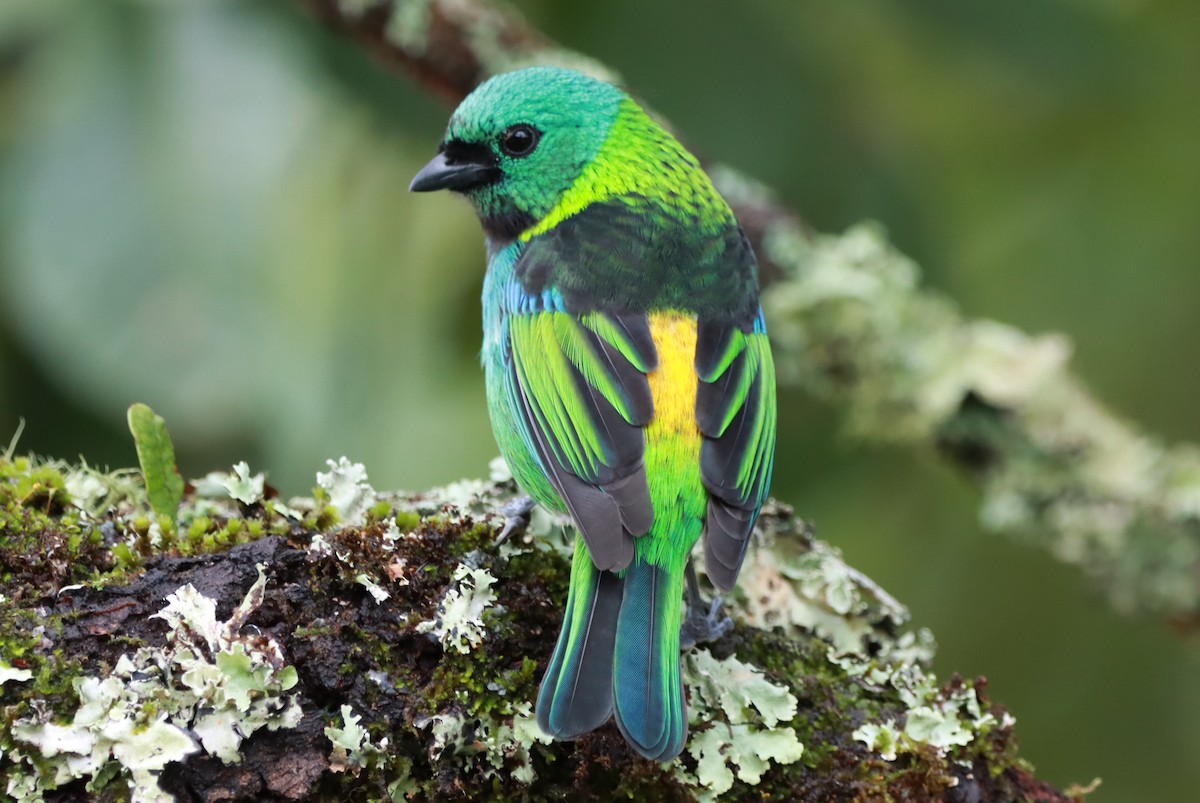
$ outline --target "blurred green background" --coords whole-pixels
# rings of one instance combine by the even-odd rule
[[[411,83],[391,76],[287,2],[0,1],[0,443],[27,420],[20,449],[116,466],[137,461],[123,423],[127,404],[144,400],[168,419],[189,476],[246,458],[286,493],[306,492],[324,458],[346,455],[366,463],[377,487],[422,487],[483,472],[494,453],[477,362],[482,246],[472,214],[453,197],[408,196],[408,179],[432,153],[449,112]],[[1033,332],[1061,329],[1076,342],[1075,367],[1112,407],[1166,438],[1200,441],[1200,371],[1194,370],[1200,328],[1200,5],[1190,0],[808,1],[560,3],[518,3],[551,36],[610,64],[701,151],[765,180],[820,230],[835,231],[873,217],[968,314],[1011,322]],[[775,492],[817,524],[818,533],[904,601],[939,638],[938,671],[984,674],[1018,718],[1024,756],[1058,785],[1104,777],[1097,801],[1192,800],[1200,783],[1200,698],[1195,651],[1156,622],[1129,622],[1107,611],[1078,573],[1017,542],[980,532],[972,486],[927,454],[856,443],[838,434],[839,411],[786,390]]]

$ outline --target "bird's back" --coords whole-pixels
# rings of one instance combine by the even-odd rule
[[[694,157],[631,99],[614,87],[567,70],[533,69],[496,77],[479,88],[455,111],[441,152],[413,182],[417,189],[451,188],[467,194],[480,216],[488,241],[489,265],[484,287],[484,348],[489,410],[500,449],[521,487],[541,504],[570,514],[578,533],[563,627],[540,690],[536,713],[542,729],[560,739],[576,738],[613,717],[630,744],[643,756],[666,761],[681,752],[687,734],[679,651],[685,571],[696,541],[704,537],[707,575],[723,591],[733,586],[770,479],[775,433],[774,375],[759,303],[755,257],[734,216]]]

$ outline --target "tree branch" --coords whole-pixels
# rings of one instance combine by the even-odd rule
[[[561,624],[571,550],[562,528],[538,511],[527,531],[498,546],[499,511],[517,490],[511,480],[467,481],[418,494],[376,494],[361,465],[332,461],[313,497],[281,501],[244,464],[191,483],[176,518],[156,518],[137,476],[0,456],[0,780],[0,790],[14,801],[113,801],[576,800],[828,800],[1063,801],[1070,797],[1037,780],[1017,754],[1013,717],[986,698],[986,680],[940,682],[929,673],[933,638],[925,631],[905,632],[906,609],[818,541],[784,505],[767,504],[732,612],[734,631],[683,656],[691,735],[684,755],[667,765],[637,758],[611,723],[573,742],[549,742],[532,722],[531,705]]]
[[[1107,411],[1067,368],[1070,346],[1061,335],[1030,336],[999,322],[965,319],[950,300],[919,285],[919,268],[892,248],[877,230],[860,226],[838,237],[814,233],[760,185],[724,166],[709,164],[708,170],[733,207],[759,254],[766,291],[763,295],[781,379],[846,407],[851,430],[860,437],[935,450],[981,486],[983,525],[1038,542],[1058,559],[1078,565],[1097,582],[1117,611],[1157,614],[1185,629],[1194,629],[1200,610],[1200,451],[1188,444],[1167,448]],[[304,0],[320,18],[453,103],[491,74],[533,64],[566,64],[612,80],[616,76],[604,66],[555,44],[506,6],[484,0]]]

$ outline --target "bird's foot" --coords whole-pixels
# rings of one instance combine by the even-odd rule
[[[532,512],[536,504],[531,497],[523,496],[511,500],[502,506],[499,512],[505,516],[505,523],[496,540],[496,545],[500,546],[515,534],[523,533],[530,523]]]
[[[726,635],[733,627],[733,620],[724,614],[722,599],[717,595],[706,608],[702,603],[689,605],[680,634],[680,650],[687,650],[699,644],[714,641]]]

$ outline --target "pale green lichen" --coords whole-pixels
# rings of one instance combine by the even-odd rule
[[[10,775],[7,793],[16,801],[41,801],[43,794],[75,779],[87,779],[89,791],[96,791],[118,773],[124,775],[132,800],[146,803],[173,800],[158,787],[157,774],[168,764],[202,750],[228,763],[238,762],[240,742],[259,729],[292,728],[299,722],[301,711],[294,698],[283,694],[298,682],[295,668],[285,665],[280,645],[271,637],[244,635],[240,632],[248,617],[262,602],[267,577],[259,565],[259,577],[226,622],[216,619],[216,603],[187,584],[169,596],[167,605],[154,616],[168,622],[167,644],[160,648],[143,648],[122,656],[107,677],[80,676],[72,682],[80,704],[69,722],[57,722],[44,707],[14,722],[10,730],[15,745],[7,757],[26,769]]]
[[[313,499],[293,500],[295,507],[290,507],[277,499],[268,499],[265,473],[251,474],[248,464],[242,461],[232,467],[231,471],[214,471],[192,481],[192,492],[180,511],[179,520],[185,529],[199,521],[204,525],[213,520],[234,520],[243,518],[243,508],[261,505],[265,511],[264,520],[268,522],[276,522],[280,516],[296,522],[302,520],[305,512],[311,512],[318,507]]]
[[[689,653],[686,664],[689,686],[700,698],[703,704],[692,707],[695,722],[704,722],[705,712],[722,712],[727,723],[736,724],[760,721],[766,728],[774,728],[778,723],[791,721],[797,711],[797,700],[786,687],[770,682],[760,670],[733,657],[717,661],[706,648]]]
[[[452,522],[466,522],[468,518],[477,521],[482,519],[500,527],[504,523],[504,517],[501,511],[505,504],[512,501],[516,487],[512,480],[511,473],[503,458],[497,457],[489,462],[490,481],[464,479],[417,494],[406,494],[386,497],[399,509],[423,516],[449,517]],[[499,556],[505,560],[520,552],[523,545],[561,554],[569,559],[573,552],[569,518],[563,514],[537,506],[532,510],[528,527],[501,546]]]
[[[356,582],[365,588],[376,603],[382,603],[390,597],[390,593],[371,578],[366,573],[360,573],[354,577]]]
[[[334,746],[329,758],[331,770],[335,772],[351,772],[355,774],[362,770],[383,764],[387,754],[388,742],[387,737],[383,737],[378,745],[373,743],[366,729],[360,725],[362,717],[354,712],[350,705],[342,705],[340,711],[343,725],[325,727],[324,732]]]
[[[773,227],[763,245],[776,262],[796,268],[795,279],[774,284],[764,293],[763,302],[782,359],[778,359],[779,376],[826,395],[842,389],[835,383],[842,373],[839,361],[853,359],[854,393],[849,399],[850,426],[854,431],[891,440],[914,439],[930,435],[937,422],[914,395],[908,381],[897,383],[894,376],[916,379],[939,367],[928,342],[910,342],[926,331],[944,331],[956,320],[952,307],[928,298],[916,306],[895,303],[913,295],[919,273],[915,264],[890,248],[876,226],[860,225],[841,236],[814,237],[794,226]],[[934,346],[938,354],[957,345],[938,339]],[[913,348],[896,347],[891,339],[899,339]],[[917,331],[911,326],[917,316],[924,321]]]
[[[480,508],[481,503],[486,499],[493,490],[492,484],[480,480],[464,479],[449,484],[439,489],[436,498],[440,505],[452,507],[462,511],[468,511]]]
[[[552,46],[517,49],[511,48],[514,16],[509,9],[437,0],[398,0],[389,3],[390,12],[384,25],[383,36],[388,43],[410,59],[422,59],[428,57],[435,16],[443,19],[445,25],[454,29],[479,64],[482,77],[530,66],[557,66],[568,67],[614,83],[620,83],[620,75],[599,61],[568,49]],[[337,0],[339,9],[348,19],[361,19],[368,11],[385,4],[389,0]]]
[[[504,484],[513,481],[511,470],[505,460],[502,456],[497,456],[488,463],[489,479],[493,484]]]
[[[1200,608],[1200,541],[1195,537],[1195,514],[1200,508],[1200,451],[1188,444],[1169,450],[1105,410],[1069,371],[1070,342],[1060,334],[1031,336],[1003,323],[966,320],[952,302],[920,287],[919,267],[891,246],[878,226],[863,223],[840,235],[815,235],[781,212],[755,188],[718,174],[735,197],[769,212],[761,239],[761,255],[786,275],[765,290],[763,298],[781,381],[801,386],[846,408],[851,432],[871,440],[930,444],[978,478],[984,491],[980,514],[983,526],[1040,542],[1062,562],[1079,565],[1102,585],[1114,607],[1123,612],[1150,611],[1190,620]]]
[[[503,707],[500,717],[469,718],[456,711],[440,713],[418,723],[418,727],[429,729],[431,737],[429,752],[432,761],[454,760],[487,777],[493,777],[502,772],[524,784],[531,784],[536,778],[530,751],[535,743],[550,744],[554,740],[540,730],[532,713],[530,702],[522,702]]]
[[[418,728],[429,728],[432,739],[428,748],[431,761],[435,761],[460,755],[474,755],[478,753],[479,742],[475,735],[478,723],[455,711],[437,714],[415,723]]]
[[[908,611],[889,594],[843,561],[839,550],[823,542],[811,539],[805,531],[803,522],[792,519],[789,511],[768,507],[767,515],[782,514],[779,527],[768,536],[760,531],[747,558],[733,603],[748,624],[765,629],[783,627],[794,636],[808,630],[831,643],[837,652],[860,652],[868,636],[873,635],[883,620],[900,627],[909,620]]]
[[[481,644],[486,631],[482,616],[495,600],[495,594],[490,588],[497,580],[486,569],[474,568],[464,563],[458,565],[453,575],[452,584],[441,601],[435,619],[422,622],[417,626],[417,632],[430,633],[438,638],[445,650],[454,650],[464,655]]]
[[[931,747],[939,756],[947,757],[953,749],[968,746],[997,727],[1011,728],[1016,722],[1007,712],[1000,721],[989,711],[984,711],[974,685],[963,683],[955,686],[948,692],[940,687],[935,676],[925,668],[933,657],[934,645],[930,632],[924,629],[904,633],[897,637],[877,638],[873,650],[838,651],[831,647],[827,660],[880,695],[895,695],[903,706],[905,723],[889,718],[864,723],[850,735],[878,753],[883,758],[892,762],[899,753],[918,753]]]
[[[62,492],[55,494],[56,498],[71,508],[82,522],[90,522],[102,514],[111,512],[121,516],[130,516],[145,505],[145,490],[140,471],[133,469],[102,471],[83,462],[72,464],[59,460],[48,460],[31,456],[6,458],[0,454],[0,461],[6,461],[17,478],[16,496],[23,496],[35,491],[39,476],[47,472],[62,477]]]
[[[530,750],[534,743],[549,744],[554,740],[541,730],[531,712],[530,703],[516,703],[511,719],[490,724],[485,730],[482,740],[486,747],[488,760],[491,766],[487,771],[489,775],[500,771],[508,761],[516,764],[510,771],[510,776],[525,784],[530,784],[537,778],[532,766]]]
[[[79,510],[84,521],[90,521],[107,511],[128,509],[142,491],[139,472],[129,469],[107,472],[82,463],[77,465],[54,464],[64,474],[64,484],[72,506]]]
[[[245,505],[252,505],[263,500],[264,496],[265,474],[259,473],[251,476],[247,462],[243,461],[234,465],[232,474],[223,479],[222,485],[231,498]]]
[[[689,716],[693,731],[686,749],[696,762],[696,770],[693,775],[677,760],[674,765],[676,774],[687,783],[697,788],[698,797],[703,800],[714,799],[731,789],[736,779],[756,785],[771,762],[789,764],[799,760],[805,751],[794,730],[788,724],[797,714],[797,699],[785,687],[768,681],[760,670],[733,657],[717,661],[707,649],[690,653],[684,663],[684,676],[691,693]]]
[[[12,667],[8,662],[0,659],[0,686],[10,681],[21,682],[31,679],[34,675],[29,670],[16,668]],[[4,602],[3,595],[0,595],[0,603]]]
[[[329,758],[329,770],[339,773],[346,772],[356,776],[366,770],[378,770],[389,774],[386,788],[390,799],[398,803],[417,791],[417,785],[411,775],[412,763],[408,757],[391,755],[388,737],[382,737],[377,744],[373,742],[367,730],[359,724],[363,718],[354,712],[351,705],[342,705],[340,711],[342,724],[328,726],[323,731],[333,746]]]
[[[427,48],[432,14],[431,7],[433,0],[408,0],[392,4],[392,11],[385,28],[384,35],[391,42],[405,51],[417,57],[424,55]]]
[[[330,460],[326,461],[331,471],[317,474],[317,484],[328,496],[330,505],[335,509],[342,523],[349,526],[360,526],[365,522],[367,513],[378,502],[378,495],[369,483],[365,467],[362,463],[353,463],[343,456],[337,461]]]
[[[882,758],[892,762],[902,753],[915,754],[930,746],[942,756],[948,755],[953,748],[967,746],[977,738],[985,736],[995,727],[1010,727],[1016,722],[1007,712],[998,720],[992,713],[982,710],[976,690],[970,686],[964,686],[946,695],[939,692],[930,676],[919,681],[912,687],[901,692],[908,707],[903,728],[894,719],[863,724],[852,733],[852,737],[879,753]]]
[[[1001,721],[982,708],[975,688],[967,683],[945,693],[927,668],[935,649],[932,633],[925,629],[893,633],[910,619],[907,610],[875,583],[844,563],[838,550],[810,537],[801,521],[777,503],[764,508],[765,531],[757,534],[733,604],[748,623],[765,629],[780,627],[797,639],[809,632],[828,642],[827,661],[883,697],[894,696],[903,705],[903,725],[890,718],[869,721],[854,731],[853,737],[891,761],[899,754],[931,749],[943,758],[956,748],[966,747],[998,727],[1012,727],[1011,716]],[[689,680],[702,703],[712,704],[711,694],[725,694],[719,700],[723,708],[732,700],[742,704],[741,694],[755,694],[769,706],[772,700],[767,680],[713,670],[711,657],[701,651],[688,660],[694,674]],[[698,761],[697,776],[711,792],[729,789],[735,775],[718,759],[746,749],[754,741],[740,732],[731,749],[719,735],[701,731],[692,738],[688,749]],[[775,733],[761,739],[761,760],[789,746]],[[747,781],[761,771],[753,763],[737,778]],[[774,724],[764,715],[764,726]],[[758,705],[759,716],[767,711]]]
[[[812,236],[787,226],[773,230],[765,246],[797,268],[794,280],[777,283],[763,296],[774,335],[783,348],[781,362],[793,379],[821,391],[837,390],[828,381],[840,374],[835,360],[852,360],[851,426],[859,433],[890,440],[929,439],[946,419],[957,412],[969,392],[998,407],[1018,406],[1034,398],[1062,371],[1071,350],[1063,336],[1030,337],[1009,326],[989,321],[964,323],[952,305],[936,295],[916,293],[920,270],[912,261],[892,248],[878,226],[863,223],[838,236]]]

